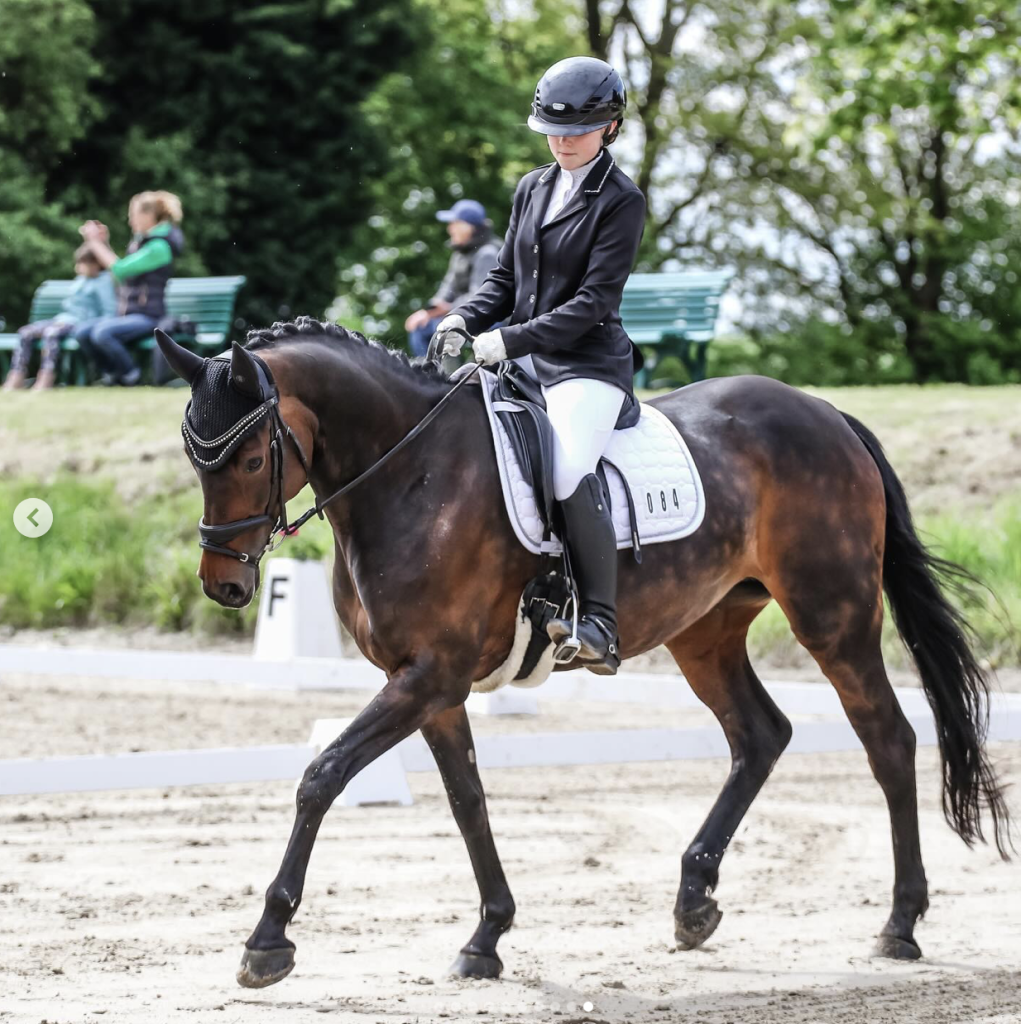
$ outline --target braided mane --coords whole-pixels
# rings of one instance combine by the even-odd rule
[[[276,322],[269,328],[248,330],[244,347],[252,352],[296,341],[320,341],[324,343],[339,342],[343,344],[362,346],[368,350],[391,358],[404,368],[438,381],[446,381],[447,376],[437,363],[429,362],[423,357],[410,358],[404,351],[391,348],[376,340],[332,322],[325,322],[309,316],[299,316],[294,321]]]

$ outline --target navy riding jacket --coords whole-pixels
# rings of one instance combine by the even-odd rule
[[[590,378],[611,382],[633,395],[633,374],[641,365],[641,357],[624,330],[619,313],[622,290],[633,266],[644,227],[646,205],[643,193],[616,165],[606,148],[573,198],[545,227],[540,225],[553,192],[559,165],[555,163],[535,169],[523,177],[515,191],[509,227],[496,266],[470,300],[452,311],[463,317],[472,335],[504,319],[509,323],[500,328],[509,359],[530,354],[540,383],[548,386],[570,378]]]

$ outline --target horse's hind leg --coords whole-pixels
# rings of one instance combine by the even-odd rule
[[[484,794],[475,759],[473,742],[468,717],[463,704],[442,712],[422,726],[422,732],[434,755],[446,789],[452,811],[466,844],[479,888],[481,900],[480,924],[451,967],[451,975],[463,977],[498,978],[503,966],[495,949],[500,936],[512,926],[515,905],[501,865],[490,828]]]
[[[928,907],[927,886],[920,850],[915,775],[915,734],[900,707],[886,673],[881,651],[882,599],[878,573],[863,573],[860,566],[828,566],[821,578],[827,579],[827,594],[807,587],[803,577],[786,593],[779,585],[773,592],[786,613],[796,637],[807,648],[836,689],[847,716],[864,747],[873,773],[886,797],[891,821],[895,870],[892,912],[877,941],[875,954],[901,959],[915,959],[922,955],[913,935],[915,923]]]
[[[768,597],[750,601],[727,599],[667,646],[697,696],[713,711],[723,728],[733,756],[730,775],[707,818],[682,858],[682,877],[674,913],[676,940],[682,948],[693,949],[704,943],[715,930],[722,915],[711,895],[717,884],[720,863],[734,833],[792,735],[790,723],[772,701],[753,671],[747,655],[746,636],[750,623],[768,601]]]

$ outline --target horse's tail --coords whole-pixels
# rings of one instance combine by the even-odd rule
[[[996,847],[1005,860],[1011,847],[1010,818],[1002,787],[983,749],[988,727],[988,681],[969,645],[970,625],[944,594],[944,586],[964,593],[981,582],[963,567],[935,556],[924,547],[915,530],[904,489],[875,435],[851,415],[841,414],[869,452],[881,473],[886,499],[886,532],[882,582],[900,635],[915,661],[927,699],[934,715],[942,763],[943,785],[943,811],[949,824],[969,846],[983,837],[981,818],[983,807],[991,813]]]

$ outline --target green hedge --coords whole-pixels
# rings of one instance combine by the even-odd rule
[[[42,538],[28,539],[10,530],[0,550],[0,622],[16,628],[118,624],[152,625],[171,631],[191,630],[215,634],[247,634],[253,631],[257,610],[255,603],[240,612],[224,609],[203,595],[196,574],[200,553],[196,525],[203,509],[198,489],[135,502],[129,507],[108,482],[88,482],[78,476],[66,475],[44,485],[28,480],[0,484],[0,507],[13,508],[26,497],[44,495],[54,512],[53,528]],[[298,558],[332,558],[333,544],[328,524],[313,519],[278,552]],[[302,512],[314,499],[307,488],[288,507]]]
[[[28,480],[0,483],[0,507],[12,508],[24,498],[43,493],[54,511],[54,527],[41,539],[27,539],[10,531],[0,551],[0,622],[19,628],[113,624],[155,626],[165,630],[251,635],[257,613],[256,602],[240,613],[221,608],[203,595],[195,572],[199,558],[195,525],[202,511],[198,490],[137,501],[129,507],[109,484],[66,475],[43,487]],[[989,585],[1001,604],[987,591],[978,591],[964,607],[979,636],[982,655],[995,664],[1014,664],[1019,660],[1013,623],[1021,623],[1021,500],[1004,500],[991,510],[968,520],[952,515],[924,519],[921,526],[935,551],[969,568]],[[754,623],[751,636],[752,652],[787,661],[795,644],[782,613],[774,602]],[[278,551],[291,557],[332,559],[333,539],[328,524],[314,518]],[[893,665],[906,665],[906,656],[887,622],[887,651]],[[308,489],[290,503],[290,512],[299,513],[312,502]]]
[[[792,385],[826,387],[912,383],[916,378],[898,337],[876,327],[845,334],[838,326],[815,322],[799,326],[795,333],[754,338],[743,336],[721,337],[710,344],[708,355],[708,375],[725,376],[750,373],[774,377]],[[935,362],[941,367],[936,379],[984,386],[1021,383],[1021,340],[983,329],[971,322],[959,323],[942,318],[933,320],[931,328]],[[654,376],[686,381],[688,375],[678,360],[663,360]]]

